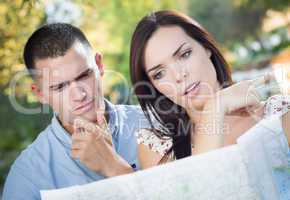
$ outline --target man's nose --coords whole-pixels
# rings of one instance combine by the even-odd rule
[[[87,94],[84,88],[74,82],[72,82],[71,85],[70,90],[70,94],[69,94],[72,100],[77,101],[81,101],[85,99],[87,95]]]

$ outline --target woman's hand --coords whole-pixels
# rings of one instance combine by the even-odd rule
[[[210,102],[211,104],[215,102],[216,106],[220,106],[219,108],[215,108],[217,109],[225,114],[242,114],[242,115],[254,108],[259,107],[261,100],[262,100],[260,94],[259,96],[258,87],[263,85],[266,84],[273,79],[274,79],[274,76],[270,74],[267,74],[254,80],[247,80],[239,82],[227,88],[221,90],[217,92],[214,101]]]
[[[193,153],[196,154],[205,152],[225,146],[224,145],[224,129],[226,128],[224,122],[224,118],[226,114],[236,114],[243,115],[247,114],[250,110],[260,105],[261,98],[256,88],[268,82],[273,79],[273,75],[266,75],[254,80],[250,80],[242,81],[231,86],[227,88],[221,90],[216,93],[215,97],[209,100],[205,105],[203,109],[203,113],[201,116],[200,122],[195,128],[194,140],[195,148]]]

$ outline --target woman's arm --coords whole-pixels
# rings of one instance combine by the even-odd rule
[[[257,107],[261,105],[261,100],[258,94],[257,90],[257,86],[261,86],[271,79],[272,77],[268,76],[264,76],[259,78],[255,80],[248,80],[242,81],[222,90],[218,91],[213,98],[209,99],[205,105],[201,117],[201,119],[195,130],[196,134],[194,136],[194,149],[193,154],[197,154],[202,153],[216,149],[224,146],[224,118],[226,114],[239,114],[246,115],[248,108],[253,108]]]
[[[290,146],[290,111],[289,111],[283,115],[282,118],[282,124],[284,131],[285,131],[289,146]]]
[[[217,103],[217,99],[215,98],[216,99],[209,100],[204,107],[203,111],[204,113],[201,117],[200,123],[196,126],[195,130],[195,134],[193,136],[194,145],[195,147],[192,152],[193,155],[202,153],[219,148],[220,148],[224,146],[224,135],[223,128],[225,112],[222,106],[218,105]]]
[[[152,167],[158,165],[159,162],[163,156],[160,154],[151,150],[149,147],[149,146],[142,144],[138,144],[138,159],[140,163],[142,169],[144,169]]]
[[[153,130],[147,129],[139,129],[137,133],[137,140],[138,144],[137,149],[137,153],[138,159],[142,169],[144,169],[158,165],[161,160],[172,145],[172,140],[169,138],[165,139],[157,137],[154,132]],[[162,159],[162,163],[164,163],[163,161]]]

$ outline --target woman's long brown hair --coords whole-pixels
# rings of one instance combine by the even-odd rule
[[[131,41],[130,60],[130,71],[131,79],[134,89],[136,95],[140,105],[146,117],[149,121],[155,134],[159,137],[172,137],[173,145],[170,150],[168,150],[167,155],[173,150],[175,159],[179,159],[191,155],[191,131],[193,126],[185,110],[160,93],[155,88],[150,81],[145,71],[144,62],[144,51],[148,41],[152,35],[159,27],[166,26],[179,26],[192,38],[201,44],[205,48],[211,51],[211,56],[210,58],[216,70],[218,81],[222,87],[226,87],[232,84],[231,74],[229,68],[229,66],[218,49],[214,40],[209,33],[189,17],[175,11],[164,10],[152,13],[149,15],[144,17],[138,24],[135,30]]]

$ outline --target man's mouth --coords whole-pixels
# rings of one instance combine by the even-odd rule
[[[192,95],[197,93],[198,90],[200,85],[200,81],[196,82],[195,82],[189,85],[186,90],[185,89],[184,95],[192,94]]]
[[[90,99],[92,100],[87,101],[84,103],[78,106],[74,109],[74,112],[82,113],[86,112],[90,109],[91,109],[94,102],[94,99]]]

